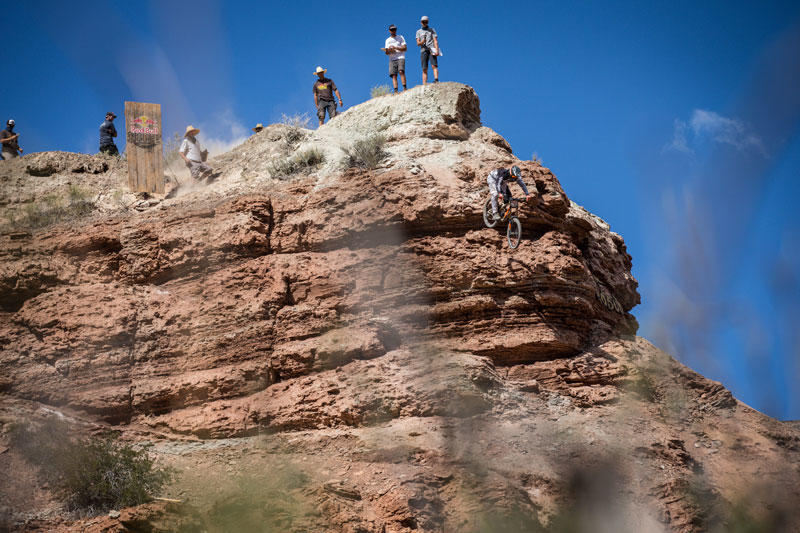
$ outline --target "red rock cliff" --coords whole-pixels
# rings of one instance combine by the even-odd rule
[[[504,139],[481,124],[478,97],[470,87],[448,83],[362,103],[313,133],[274,125],[214,162],[224,173],[217,184],[172,198],[139,202],[133,207],[107,204],[99,214],[34,231],[7,231],[0,239],[0,389],[7,405],[51,405],[90,422],[113,425],[133,435],[214,439],[297,434],[321,470],[361,461],[360,472],[340,481],[359,497],[322,489],[315,503],[333,509],[316,523],[351,531],[462,530],[457,524],[473,524],[480,506],[463,498],[489,499],[513,517],[545,522],[565,494],[570,460],[597,443],[617,456],[637,457],[623,514],[625,521],[689,531],[704,520],[679,488],[708,462],[694,442],[717,441],[709,433],[738,432],[730,416],[773,429],[747,433],[750,446],[767,432],[796,443],[797,432],[739,405],[726,390],[686,369],[635,336],[637,325],[631,311],[640,301],[623,239],[598,218],[570,201],[553,173],[537,162],[518,161]],[[518,163],[536,200],[522,207],[523,241],[518,250],[509,250],[502,231],[483,227],[482,210],[489,170]],[[32,179],[54,191],[75,179],[75,164],[101,188],[120,187],[121,172],[89,156],[65,166],[57,155],[38,154],[4,165],[0,173],[19,202]],[[397,435],[398,444],[418,450],[394,459],[359,458],[375,451],[322,450],[325,439],[375,442],[373,430]],[[385,136],[388,156],[376,169],[342,169],[343,149],[356,139],[375,134]],[[288,178],[277,173],[273,161],[310,148],[323,150],[326,163]],[[705,466],[710,488],[734,501],[736,460]],[[797,459],[796,445],[760,456],[759,468],[778,478],[785,452]],[[476,473],[483,457],[492,462],[480,487],[454,489]],[[673,389],[682,391],[678,415],[663,414]],[[565,431],[578,433],[568,442],[553,436]],[[646,381],[653,390],[643,400],[639,386]]]

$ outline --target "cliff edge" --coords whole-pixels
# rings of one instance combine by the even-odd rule
[[[22,203],[78,185],[93,189],[90,213],[34,228],[8,227],[0,237],[0,401],[3,424],[57,412],[89,430],[113,427],[132,441],[153,443],[158,460],[182,472],[170,492],[204,509],[245,502],[241,515],[258,523],[278,501],[290,494],[288,530],[389,531],[529,531],[561,524],[572,508],[582,520],[612,515],[618,531],[691,531],[723,527],[741,504],[759,521],[766,506],[799,501],[800,431],[743,406],[720,384],[701,377],[637,336],[632,310],[640,300],[624,240],[599,218],[569,200],[554,174],[538,162],[517,160],[504,138],[481,124],[479,98],[469,86],[442,83],[364,102],[315,131],[274,124],[212,162],[222,177],[208,188],[185,187],[171,198],[136,198],[125,190],[122,164],[104,157],[75,154],[33,154],[0,166],[5,209],[20,214]],[[485,228],[481,219],[488,171],[517,163],[536,200],[521,207],[523,239],[517,251],[507,248],[504,230]],[[20,498],[42,488],[12,475],[0,489],[9,499],[14,520],[32,527],[57,505],[43,496]],[[354,142],[380,135],[386,152],[375,168],[349,167],[347,154]],[[275,160],[298,161],[311,149],[323,153],[323,161],[287,172]],[[226,530],[225,519],[195,509],[208,530]],[[0,457],[10,467],[18,460],[13,449]]]

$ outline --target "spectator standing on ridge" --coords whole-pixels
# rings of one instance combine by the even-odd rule
[[[16,158],[23,152],[18,143],[19,133],[13,133],[15,122],[13,119],[8,119],[6,128],[0,132],[0,143],[2,143],[2,155],[5,160]]]
[[[397,27],[393,24],[389,27],[390,35],[385,42],[385,48],[382,49],[389,58],[389,75],[392,80],[394,93],[398,93],[398,85],[397,78],[399,73],[404,91],[407,90],[405,72],[405,52],[407,49],[406,41],[402,35],[397,35]]]
[[[434,77],[434,83],[438,82],[438,62],[439,48],[438,37],[435,30],[428,25],[429,21],[428,15],[421,17],[421,28],[417,30],[416,35],[417,44],[421,49],[421,54],[422,74],[423,86],[427,83],[428,76],[427,71],[429,61],[432,66]]]
[[[114,156],[119,154],[118,148],[115,144],[113,139],[118,135],[113,122],[117,115],[110,111],[105,115],[105,119],[99,129],[100,134],[99,141],[99,152]]]
[[[196,137],[200,130],[190,125],[187,126],[183,141],[179,149],[179,153],[186,163],[192,178],[199,181],[205,178],[211,179],[213,170],[205,161],[207,157],[207,150],[203,150],[199,142]]]
[[[317,66],[315,73],[319,78],[314,84],[313,89],[314,99],[320,126],[324,124],[325,115],[326,109],[330,119],[334,118],[337,113],[337,108],[334,99],[334,92],[338,98],[339,106],[343,106],[342,98],[335,83],[331,79],[324,77],[327,69]]]
[[[264,128],[263,124],[262,123],[258,123],[252,130],[255,133],[257,133],[261,132]]]

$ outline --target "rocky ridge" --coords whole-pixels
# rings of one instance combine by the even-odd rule
[[[294,480],[299,470],[307,483],[288,481],[268,489],[291,493],[305,504],[291,513],[297,530],[328,528],[345,531],[480,531],[485,515],[522,531],[556,521],[563,506],[581,504],[593,488],[575,489],[576,463],[617,487],[612,504],[621,529],[688,531],[715,525],[715,509],[739,504],[748,478],[757,474],[771,486],[787,488],[779,499],[797,499],[798,429],[767,418],[736,401],[725,388],[690,371],[636,336],[637,325],[631,311],[640,301],[623,239],[598,218],[570,201],[553,173],[538,162],[518,161],[503,137],[481,125],[479,98],[469,86],[443,83],[361,103],[312,133],[273,125],[211,162],[223,172],[217,183],[132,207],[107,199],[91,217],[38,230],[6,231],[0,238],[0,409],[8,421],[55,408],[89,427],[118,427],[131,439],[156,442],[160,459],[187,472],[174,489],[216,506],[240,495],[203,490],[205,476],[258,479],[257,472],[278,471]],[[57,190],[88,175],[95,189],[124,190],[122,168],[112,159],[74,154],[34,154],[0,167],[6,209],[14,210],[37,190]],[[537,200],[522,209],[523,243],[517,251],[508,250],[502,233],[482,226],[481,212],[488,171],[518,163]],[[354,140],[376,134],[386,137],[387,158],[374,170],[343,168],[344,150]],[[287,179],[270,174],[270,160],[311,148],[325,152],[325,164]],[[695,489],[712,502],[707,509],[695,504]],[[254,500],[248,510],[267,505]]]

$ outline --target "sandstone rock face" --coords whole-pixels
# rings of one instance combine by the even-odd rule
[[[788,445],[754,457],[762,473],[778,476],[783,461],[797,461],[796,428],[783,427],[742,406],[723,388],[685,369],[635,335],[638,326],[631,311],[640,301],[624,241],[601,220],[570,201],[553,173],[536,162],[517,161],[505,139],[481,125],[479,100],[470,87],[444,83],[357,105],[315,132],[301,131],[293,146],[283,125],[271,126],[213,163],[224,172],[218,183],[146,205],[140,212],[109,204],[90,218],[22,234],[9,231],[0,236],[0,392],[16,414],[43,404],[90,422],[123,429],[133,439],[163,438],[163,459],[193,472],[200,463],[214,470],[217,445],[246,450],[253,470],[275,468],[268,458],[279,451],[319,488],[296,494],[324,514],[304,513],[297,530],[388,531],[480,530],[482,520],[499,520],[513,530],[528,530],[554,516],[568,494],[569,459],[582,456],[593,469],[600,463],[591,452],[595,442],[615,457],[636,458],[630,469],[614,470],[636,488],[624,497],[624,525],[645,530],[690,530],[712,519],[694,509],[685,489],[700,470],[718,498],[733,503],[738,489],[735,462],[697,456],[692,440],[716,431],[732,446],[735,423],[751,424],[744,447],[763,440],[767,426]],[[523,242],[517,250],[507,248],[504,230],[484,228],[481,213],[490,169],[518,163],[535,200],[521,207]],[[20,159],[7,182],[43,179],[58,186],[75,167],[110,184],[121,181],[119,166],[86,156],[36,155]],[[376,170],[341,169],[342,146],[376,132],[386,136],[388,157]],[[318,146],[330,156],[322,168],[287,180],[268,175],[270,159],[305,146]],[[198,447],[172,453],[169,442],[192,438]],[[483,515],[490,501],[503,516]],[[558,437],[563,431],[576,432],[574,440]]]

